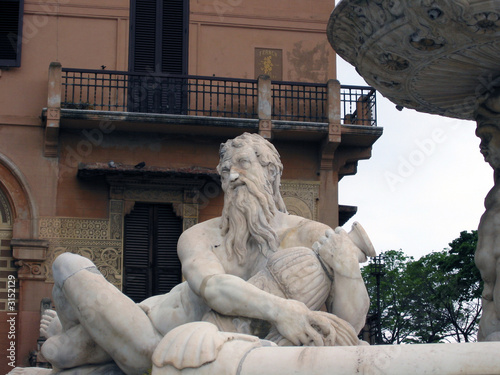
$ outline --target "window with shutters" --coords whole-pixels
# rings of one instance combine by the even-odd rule
[[[139,302],[151,296],[169,292],[173,287],[182,281],[181,264],[177,255],[177,242],[182,230],[182,219],[176,215],[172,206],[168,204],[158,204],[136,203],[131,213],[125,217],[124,268],[123,292],[133,300]]]
[[[0,67],[19,67],[21,63],[22,29],[23,11],[24,0],[0,0]]]
[[[145,76],[131,76],[129,98],[129,111],[133,112],[182,114],[185,106],[186,95],[185,80],[177,78],[161,78],[151,74],[165,74],[186,75],[188,64],[188,46],[189,0],[131,0],[129,69],[131,72],[150,73]]]

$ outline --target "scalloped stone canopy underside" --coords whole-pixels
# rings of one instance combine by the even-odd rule
[[[330,18],[327,32],[330,43],[337,53],[354,66],[367,82],[395,104],[423,112],[464,119],[473,120],[478,101],[500,85],[500,1],[478,0],[342,0],[334,10]]]

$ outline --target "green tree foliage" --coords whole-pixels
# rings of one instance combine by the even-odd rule
[[[380,300],[382,339],[383,344],[455,342],[465,342],[476,341],[477,325],[481,310],[480,298],[482,286],[479,272],[474,263],[474,256],[477,240],[477,231],[467,232],[460,232],[460,236],[449,244],[450,248],[439,252],[433,252],[417,260],[405,255],[403,251],[385,251],[383,255],[385,265],[383,274],[380,278]],[[362,269],[363,274],[371,300],[370,315],[377,316],[377,281],[374,265],[371,263]]]
[[[380,302],[382,334],[382,341],[386,344],[399,344],[406,341],[412,330],[412,326],[411,317],[407,308],[410,290],[409,285],[411,281],[406,272],[407,264],[414,259],[405,255],[402,251],[391,250],[383,253],[385,266],[380,278]],[[376,316],[377,310],[377,282],[375,266],[371,263],[362,269],[362,273],[371,299],[370,314],[372,317]]]

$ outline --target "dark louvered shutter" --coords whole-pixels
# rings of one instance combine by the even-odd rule
[[[132,211],[125,219],[124,266],[124,273],[123,292],[137,303],[153,295],[167,293],[182,280],[181,265],[177,255],[177,242],[182,230],[182,220],[175,213],[171,205],[160,205],[137,203]]]
[[[145,73],[151,73],[145,76],[130,76],[128,110],[132,112],[178,114],[184,114],[186,110],[187,93],[186,80],[178,77],[160,77],[153,74],[168,74],[187,75],[188,49],[189,0],[132,0],[131,7],[130,52],[129,67],[132,72]]]
[[[23,10],[24,0],[0,0],[0,67],[19,67],[21,62],[22,30]]]
[[[163,73],[180,74],[178,75],[187,74],[186,57],[187,34],[186,1],[182,0],[163,0],[162,19],[162,57],[161,61]]]
[[[152,294],[152,286],[151,261],[152,255],[151,240],[150,211],[148,205],[136,204],[132,213],[126,216],[124,228],[125,233],[124,250],[124,273],[123,292],[136,302],[142,301]]]
[[[155,60],[158,39],[156,35],[158,24],[156,15],[157,11],[157,5],[155,1],[149,0],[135,0],[135,6],[132,11],[131,36],[134,42],[131,46],[131,54],[133,71],[138,72],[154,72],[156,63]]]
[[[129,69],[134,72],[164,73],[175,74],[187,74],[188,29],[189,19],[189,0],[132,0],[131,4],[130,41],[130,50]]]
[[[155,263],[154,267],[155,275],[154,274],[155,283],[154,294],[163,294],[169,291],[182,280],[181,269],[181,264],[177,254],[177,242],[182,230],[182,221],[176,215],[171,206],[157,206],[156,233],[156,242]]]

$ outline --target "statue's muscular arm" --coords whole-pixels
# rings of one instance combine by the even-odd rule
[[[265,320],[275,325],[279,332],[296,345],[323,345],[323,336],[314,329],[313,325],[320,328],[326,337],[329,332],[329,326],[311,314],[310,310],[301,302],[283,299],[263,291],[245,281],[239,277],[226,273],[222,262],[213,251],[213,244],[220,230],[213,220],[204,224],[196,226],[185,232],[179,240],[178,247],[179,256],[183,266],[183,273],[191,289],[204,300],[207,305],[214,310],[224,315],[248,317]]]
[[[306,219],[293,215],[289,215],[285,217],[286,221],[283,225],[286,229],[280,239],[280,248],[285,249],[293,247],[302,246],[309,248],[311,248],[315,242],[320,240],[321,237],[325,236],[326,231],[332,230],[330,227],[322,223]]]

